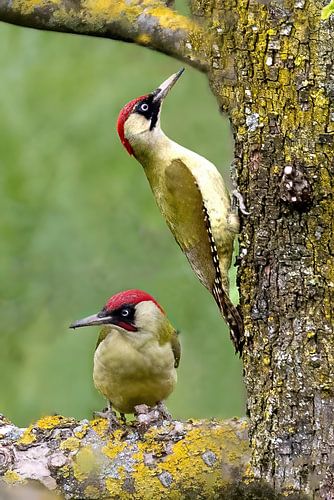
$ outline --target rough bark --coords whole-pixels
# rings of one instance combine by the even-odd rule
[[[200,64],[208,73],[211,87],[221,107],[230,116],[235,140],[235,166],[240,190],[244,195],[250,215],[242,220],[239,276],[241,307],[245,323],[246,341],[243,358],[250,421],[251,465],[247,475],[265,480],[284,493],[302,491],[314,498],[332,499],[334,490],[334,390],[333,280],[333,212],[334,120],[334,80],[333,69],[334,55],[333,18],[321,20],[322,3],[317,0],[271,1],[193,0],[192,9],[200,30],[200,36],[189,41],[187,30],[177,29],[175,36],[181,36],[176,45],[165,43],[162,34],[159,42],[147,38],[147,45],[180,58],[201,61],[206,53],[207,65]],[[76,3],[76,10],[70,2],[52,2],[18,1],[11,3],[0,0],[0,19],[41,28],[77,32],[126,39],[113,33],[108,9],[103,10],[87,30],[87,16],[82,17],[81,8],[87,8],[88,2]],[[41,3],[51,11],[59,5],[71,5],[72,24],[67,23],[67,18],[57,14],[57,24],[48,24],[43,16],[37,16]],[[129,26],[134,18],[128,19],[129,38],[138,42]],[[165,19],[161,12],[154,15],[162,27]]]
[[[210,27],[216,30],[213,64],[210,73],[211,85],[223,110],[229,114],[233,127],[235,142],[235,164],[240,188],[251,215],[243,220],[239,274],[241,301],[247,339],[243,357],[245,381],[247,387],[253,474],[266,480],[283,492],[304,491],[318,498],[333,498],[334,492],[334,402],[333,391],[334,387],[333,284],[333,193],[334,137],[333,21],[321,22],[322,5],[319,1],[271,2],[210,2]],[[194,4],[198,14],[206,16],[209,1]]]
[[[160,421],[150,426],[137,422],[123,426],[113,432],[109,433],[107,420],[101,419],[79,421],[59,416],[41,418],[26,429],[19,429],[2,417],[0,421],[0,493],[5,485],[27,485],[31,481],[38,481],[49,490],[62,493],[67,498],[93,499],[108,498],[164,499],[177,498],[216,498],[230,483],[238,483],[245,472],[250,456],[247,435],[247,424],[246,420],[179,422]]]

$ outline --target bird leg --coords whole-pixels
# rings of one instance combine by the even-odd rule
[[[163,419],[163,420],[172,421],[172,416],[168,410],[164,402],[163,401],[159,401],[156,406],[155,408],[158,410],[159,414]]]
[[[108,399],[108,406],[104,411],[100,412],[94,412],[94,417],[98,417],[107,419],[109,423],[109,430],[111,431],[115,429],[116,428],[120,427],[120,423],[115,413],[112,408],[112,404]],[[124,419],[121,416],[122,420]]]

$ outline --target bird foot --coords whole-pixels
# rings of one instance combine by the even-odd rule
[[[247,211],[246,206],[244,202],[243,195],[236,189],[234,189],[231,194],[232,195],[232,199],[231,203],[232,207],[232,210],[235,210],[238,205],[240,211],[245,215],[249,215],[251,213]]]
[[[94,411],[93,413],[93,417],[96,418],[108,418],[108,409],[106,408],[102,411]]]
[[[153,408],[145,404],[135,406],[135,412],[134,412],[139,424],[148,427],[152,425],[161,425],[165,421],[172,421],[172,417],[163,402],[158,402]]]
[[[109,407],[102,411],[98,411],[94,412],[93,413],[94,418],[98,417],[99,418],[103,418],[108,420],[108,429],[110,432],[121,426],[121,424],[118,419],[115,412]]]
[[[156,407],[160,414],[163,418],[164,420],[171,421],[173,420],[172,416],[168,410],[164,402],[161,401],[157,403]]]

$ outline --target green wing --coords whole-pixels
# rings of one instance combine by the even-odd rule
[[[203,201],[201,192],[192,173],[180,158],[172,161],[165,171],[167,207],[166,217],[169,224],[172,228],[177,241],[183,250],[186,251],[190,249],[200,241],[207,241],[207,251],[209,251],[208,238],[203,215]]]
[[[199,279],[211,292],[215,277],[215,269],[212,258],[212,254],[210,244],[210,236],[208,233],[208,227],[205,216],[205,208],[201,192],[192,173],[185,164],[178,159],[171,162],[166,169],[165,174],[167,206],[165,216],[178,244],[186,255],[193,270]]]

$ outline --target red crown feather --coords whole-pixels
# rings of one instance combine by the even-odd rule
[[[137,304],[144,301],[152,301],[164,314],[164,311],[157,301],[149,294],[143,291],[136,289],[129,290],[120,292],[109,298],[104,308],[107,312],[108,310],[112,311],[121,307],[128,304],[136,305]]]
[[[143,99],[148,96],[141,96],[127,103],[122,109],[119,114],[117,122],[117,128],[118,134],[122,143],[130,155],[133,155],[134,153],[131,146],[129,142],[125,137],[124,129],[124,125],[127,119],[133,110],[133,109],[137,103],[139,101]]]

